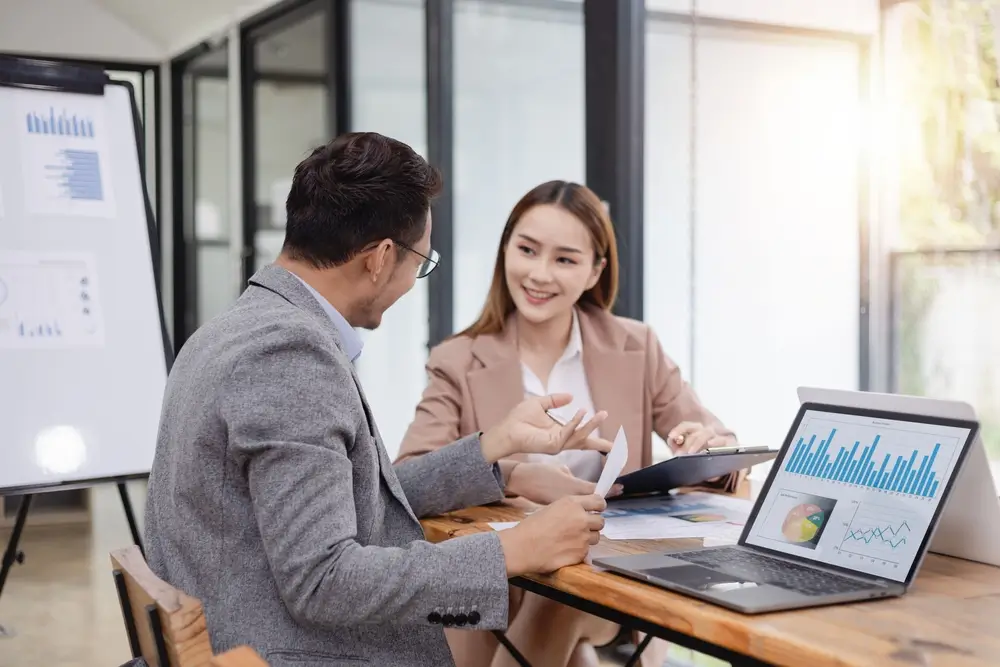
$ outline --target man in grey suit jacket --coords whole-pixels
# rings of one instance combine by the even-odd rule
[[[355,326],[375,328],[383,312],[440,261],[430,246],[430,202],[440,185],[435,171],[406,145],[371,133],[343,136],[316,150],[298,166],[288,199],[285,247],[276,263],[259,271],[234,305],[193,334],[176,358],[166,389],[146,511],[146,547],[149,564],[163,579],[203,601],[213,646],[217,652],[242,643],[256,648],[273,667],[376,665],[382,667],[453,664],[442,627],[501,629],[507,627],[508,577],[581,562],[602,526],[603,499],[593,495],[568,497],[535,513],[510,530],[459,538],[433,545],[424,541],[418,517],[500,500],[514,486],[520,464],[496,464],[501,459],[519,452],[553,453],[572,446],[608,450],[609,444],[589,436],[606,414],[582,425],[582,414],[562,428],[544,410],[570,402],[566,396],[526,400],[497,427],[393,468],[352,363],[362,350]]]

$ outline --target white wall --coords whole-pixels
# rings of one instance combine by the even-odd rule
[[[114,15],[90,0],[4,0],[0,12],[0,52],[110,60],[157,62],[166,56],[166,49],[134,29]]]

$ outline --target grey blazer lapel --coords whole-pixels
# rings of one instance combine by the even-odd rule
[[[250,278],[249,284],[272,292],[295,306],[317,318],[331,334],[340,350],[344,352],[344,345],[339,333],[319,302],[302,284],[298,278],[285,269],[272,264],[263,267]]]
[[[382,478],[393,495],[403,506],[409,515],[415,522],[419,522],[402,488],[388,455],[374,416],[366,397],[359,377],[351,364],[351,373],[360,396],[368,423],[378,452],[379,467]]]

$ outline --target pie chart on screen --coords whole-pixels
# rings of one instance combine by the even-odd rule
[[[795,544],[809,543],[816,539],[826,519],[826,513],[823,508],[811,503],[805,503],[794,506],[787,514],[782,525],[782,534],[788,542]]]

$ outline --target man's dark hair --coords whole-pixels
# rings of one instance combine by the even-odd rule
[[[405,143],[375,133],[347,133],[316,149],[297,166],[286,202],[286,231],[283,249],[291,258],[307,262],[318,268],[327,268],[343,264],[374,243],[387,239],[411,247],[424,233],[431,201],[440,193],[442,182],[439,172]]]

